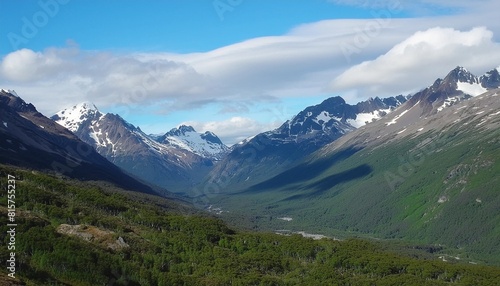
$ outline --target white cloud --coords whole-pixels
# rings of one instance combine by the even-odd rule
[[[246,117],[237,116],[221,121],[210,121],[206,122],[198,121],[187,121],[180,124],[193,126],[193,128],[199,132],[210,131],[214,132],[224,143],[230,146],[239,142],[245,139],[251,135],[253,135],[279,127],[276,122],[262,124],[254,119]]]
[[[226,138],[246,137],[267,127],[256,121],[252,123],[240,118],[259,118],[247,102],[257,102],[271,109],[276,103],[268,99],[299,98],[329,94],[347,96],[350,102],[381,94],[393,95],[408,90],[425,86],[457,65],[463,65],[474,72],[483,72],[498,65],[498,46],[494,37],[500,35],[500,28],[495,1],[483,1],[476,7],[473,1],[445,1],[438,7],[464,10],[451,15],[422,18],[403,18],[399,10],[386,10],[398,0],[380,0],[377,5],[367,5],[373,11],[371,19],[336,19],[304,24],[293,28],[285,35],[250,39],[203,53],[178,54],[168,53],[114,53],[103,51],[85,51],[72,44],[65,48],[52,48],[42,51],[20,50],[7,55],[0,60],[0,87],[15,90],[27,101],[33,103],[43,114],[50,115],[61,109],[82,101],[92,101],[104,111],[109,107],[137,114],[150,113],[170,114],[182,110],[200,110],[214,102],[223,103],[222,114],[241,119],[234,121],[217,121],[221,132],[231,132]],[[223,122],[235,127],[237,122],[248,124],[240,130],[222,130]],[[214,122],[213,114],[192,113],[197,115],[196,120]],[[414,5],[439,5],[437,0],[421,0]],[[340,0],[345,4],[363,5],[368,1]],[[414,2],[400,0],[404,10],[410,9]],[[487,28],[470,29],[485,24]],[[346,52],[346,46],[355,48]],[[440,26],[454,29],[435,28]]]
[[[213,87],[206,76],[200,74],[187,64],[163,59],[156,59],[148,61],[142,61],[131,55],[116,55],[104,52],[82,51],[74,47],[57,49],[53,48],[40,52],[24,49],[13,52],[4,57],[0,63],[0,83],[18,90],[23,97],[32,102],[43,111],[54,112],[74,102],[66,102],[70,100],[80,101],[89,100],[103,107],[114,105],[132,105],[136,106],[152,104],[164,100],[198,100],[201,94],[211,94]]]
[[[443,77],[452,69],[458,65],[465,67],[473,72],[481,74],[497,66],[500,61],[500,44],[493,41],[493,33],[484,27],[479,27],[466,31],[461,31],[450,28],[443,28],[438,27],[418,32],[396,45],[387,52],[373,60],[363,62],[348,69],[332,81],[331,86],[332,90],[341,91],[355,90],[358,95],[379,95],[384,96],[397,94],[401,92],[424,87],[431,84],[438,76]]]
[[[61,60],[53,50],[49,50],[45,53],[35,52],[28,49],[22,49],[7,55],[3,60],[0,69],[1,73],[6,79],[19,82],[32,82],[56,75],[58,70],[64,69],[65,62]]]
[[[375,58],[423,27],[425,29],[440,22],[442,18],[418,19],[400,19],[390,13],[386,18],[326,20],[298,26],[285,35],[252,39],[203,53],[181,54],[152,53],[132,54],[115,54],[108,52],[82,51],[74,45],[64,48],[54,48],[39,52],[24,49],[6,55],[0,63],[0,84],[6,88],[15,89],[27,100],[34,103],[42,112],[50,114],[76,102],[85,100],[92,101],[102,108],[114,105],[137,107],[151,105],[161,107],[164,114],[180,109],[193,108],[218,100],[232,101],[259,100],[266,97],[302,97],[310,95],[325,94],[328,90],[329,82],[351,66]],[[453,20],[467,26],[470,21]],[[354,47],[355,51],[346,52],[345,47]],[[374,10],[374,17],[380,14],[380,10]]]
[[[145,54],[115,54],[108,52],[82,51],[74,45],[64,48],[53,48],[38,52],[25,49],[8,54],[0,61],[0,85],[17,90],[26,100],[34,103],[42,112],[50,114],[82,100],[92,101],[102,108],[114,105],[140,106],[155,105],[162,108],[164,113],[186,108],[195,107],[218,100],[233,101],[261,100],[265,98],[316,95],[323,92],[330,79],[339,73],[349,65],[338,44],[351,39],[357,33],[355,28],[368,20],[332,20],[316,24],[305,24],[282,36],[255,38],[204,53],[182,54],[151,53]],[[360,53],[355,56],[356,60],[368,58],[374,50],[381,51],[389,42],[382,37],[370,43],[374,48],[367,48],[365,53]],[[401,37],[405,33],[396,33]]]

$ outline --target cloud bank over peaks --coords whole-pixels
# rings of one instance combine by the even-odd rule
[[[363,62],[348,69],[333,80],[330,85],[331,91],[342,92],[353,92],[364,97],[369,96],[380,96],[394,95],[417,88],[421,88],[430,84],[436,79],[436,74],[442,76],[458,65],[463,66],[475,73],[481,74],[495,67],[500,61],[500,44],[493,41],[493,33],[485,27],[477,27],[467,31],[462,31],[451,28],[436,27],[417,32],[393,47],[384,54],[373,60]]]
[[[65,106],[84,100],[92,101],[103,107],[114,105],[146,105],[154,101],[167,99],[174,100],[189,97],[196,101],[196,96],[205,93],[210,93],[214,88],[206,76],[198,73],[186,63],[163,59],[156,59],[148,61],[142,61],[129,54],[125,55],[114,54],[107,52],[82,51],[75,47],[49,48],[40,53],[27,49],[18,50],[5,56],[0,63],[0,81],[4,85],[21,90],[28,100],[32,101],[44,111],[56,111]],[[37,101],[33,96],[46,97],[46,102]]]
[[[247,138],[250,134],[254,135],[259,133],[277,128],[282,122],[263,123],[251,118],[239,116],[235,116],[222,121],[209,121],[205,122],[199,121],[187,121],[180,124],[185,125],[193,126],[195,130],[207,130],[215,133],[221,140],[221,141],[230,146],[239,142]]]

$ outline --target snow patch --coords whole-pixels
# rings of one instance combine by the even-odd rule
[[[481,123],[479,123],[475,126],[478,127],[487,122],[487,119],[483,118],[482,118],[480,122]]]
[[[459,90],[463,92],[472,96],[477,96],[486,92],[487,92],[487,89],[483,87],[482,87],[480,83],[475,83],[471,84],[466,82],[457,82],[457,90]]]
[[[454,104],[460,100],[460,98],[458,97],[450,97],[445,99],[442,106],[437,109],[438,113],[439,112],[448,107]]]
[[[329,114],[328,112],[324,111],[317,115],[316,118],[313,120],[317,123],[320,124],[320,121],[323,121],[323,124],[328,122],[332,120],[333,119]],[[339,120],[338,118],[337,120]]]
[[[454,114],[457,114],[459,110],[466,108],[468,106],[462,106],[458,108],[456,108],[456,112],[455,110]]]
[[[278,217],[278,219],[286,221],[291,221],[294,219],[290,217]]]
[[[7,122],[3,122],[3,124],[7,129],[8,127],[8,126]]]
[[[242,145],[247,143],[255,137],[257,135],[252,135],[254,136],[251,136],[237,143],[237,145]]]
[[[409,111],[409,109],[402,112],[402,113],[396,116],[391,121],[386,123],[387,126],[394,124],[396,124],[398,119],[400,118]],[[419,103],[415,104],[416,105]]]
[[[402,130],[396,133],[399,134],[404,133],[407,129],[406,128]]]
[[[366,113],[360,113],[356,115],[356,119],[347,119],[347,123],[356,128],[359,128],[367,124],[377,120],[381,118],[383,114],[387,114],[391,112],[393,110],[391,108],[387,109],[376,110],[372,112]]]
[[[8,93],[15,96],[15,97],[19,97],[17,93],[16,94],[15,90],[7,89],[1,89],[2,92]]]

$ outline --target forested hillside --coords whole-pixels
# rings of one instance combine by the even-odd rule
[[[3,283],[13,282],[29,285],[375,285],[493,285],[500,280],[500,268],[484,266],[446,263],[436,260],[422,260],[389,252],[369,242],[355,239],[339,241],[329,239],[313,240],[297,235],[286,236],[267,233],[255,233],[238,230],[227,225],[218,219],[196,213],[189,208],[147,195],[130,193],[108,186],[61,179],[43,174],[1,165],[0,170],[0,188],[6,191],[8,174],[16,177],[16,219],[17,224],[16,245],[16,280],[7,277],[5,267],[1,269]],[[0,214],[2,218],[0,237],[3,246],[0,250],[0,258],[4,261],[11,255],[5,246],[9,239],[7,232],[7,203],[6,192],[2,190]]]
[[[406,105],[381,119],[346,135],[314,154],[302,163],[268,180],[230,195],[221,194],[210,202],[225,211],[220,216],[227,221],[234,221],[263,230],[285,229],[341,237],[350,237],[354,235],[391,239],[443,246],[448,254],[464,260],[500,265],[500,176],[500,116],[499,90],[494,90],[454,105],[427,117],[421,116],[428,104],[410,106]]]

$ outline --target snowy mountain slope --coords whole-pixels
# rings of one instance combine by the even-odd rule
[[[442,128],[438,123],[445,124],[451,122],[457,122],[461,120],[457,114],[463,114],[458,111],[450,115],[446,111],[453,106],[457,105],[464,109],[469,105],[473,105],[470,100],[474,102],[487,96],[493,101],[497,100],[498,90],[500,86],[500,79],[497,68],[480,77],[475,76],[462,67],[458,67],[453,70],[443,79],[437,79],[434,84],[413,95],[410,99],[396,110],[382,119],[366,128],[364,127],[357,131],[334,142],[331,146],[343,146],[347,145],[356,146],[376,146],[386,144],[412,134],[416,135],[433,129]],[[449,118],[442,117],[437,121],[435,116],[440,113],[447,114]],[[497,113],[489,107],[488,112],[491,112],[493,117]],[[478,116],[486,113],[478,111]],[[488,108],[486,105],[480,108]]]
[[[95,105],[89,102],[84,102],[70,108],[60,111],[53,116],[52,119],[72,132],[76,132],[79,128],[82,123],[88,120],[98,120],[104,115],[100,113]]]
[[[273,131],[275,133],[285,133],[292,137],[299,137],[316,131],[331,132],[345,134],[368,123],[379,119],[389,113],[396,107],[405,102],[406,98],[401,96],[386,99],[372,98],[354,105],[348,105],[342,97],[334,97],[327,99],[319,105],[308,107],[290,120],[289,120],[279,128]]]
[[[214,133],[208,131],[204,133],[199,133],[195,131],[193,127],[182,125],[177,128],[174,128],[165,134],[156,138],[155,140],[160,143],[168,146],[172,146],[187,150],[204,158],[219,160],[225,156],[229,149]]]
[[[492,70],[479,77],[472,74],[466,69],[462,67],[457,67],[449,72],[447,76],[443,79],[437,79],[432,85],[416,94],[409,102],[409,104],[413,104],[418,101],[424,110],[422,114],[430,114],[441,111],[446,108],[463,100],[466,100],[479,95],[491,89],[500,87],[500,77],[497,69]]]
[[[33,105],[27,103],[11,90],[0,90],[0,162],[10,164],[24,168],[29,168],[46,172],[58,174],[81,180],[105,180],[127,189],[141,192],[152,193],[156,192],[150,187],[138,181],[100,155],[91,147],[65,128],[39,113]]]
[[[163,144],[150,137],[139,128],[129,123],[118,115],[112,114],[103,114],[91,103],[82,103],[70,108],[59,112],[51,118],[61,125],[73,131],[80,139],[94,147],[98,152],[112,162],[131,173],[148,182],[180,192],[197,182],[213,165],[213,158],[204,157],[192,151],[189,147],[189,141],[184,142],[184,146],[172,144]],[[201,143],[199,139],[196,143]]]

